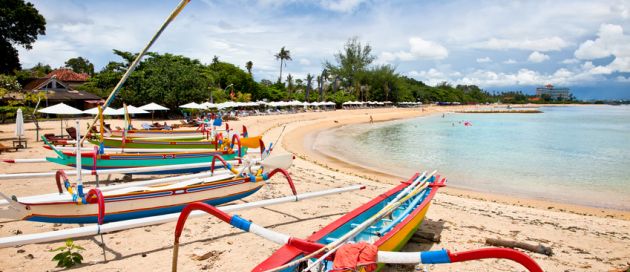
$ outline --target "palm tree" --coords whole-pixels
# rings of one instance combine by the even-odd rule
[[[288,74],[287,79],[287,86],[288,100],[292,99],[291,98],[292,92],[294,86],[293,85],[293,78],[291,74]]]
[[[284,45],[280,50],[279,53],[278,53],[274,56],[281,61],[280,68],[280,75],[278,81],[281,82],[282,76],[282,71],[283,65],[286,66],[286,61],[291,61],[292,59],[290,53],[290,51],[285,49]]]
[[[246,61],[246,68],[250,76],[252,76],[252,71],[253,63],[252,61],[248,61],[247,63]]]
[[[322,85],[323,81],[322,83],[322,78],[321,76],[317,76],[316,79],[317,84],[317,88],[319,91],[319,96],[318,101],[321,101],[321,95]]]
[[[313,74],[312,76],[309,72],[309,74],[307,74],[306,81],[307,82],[305,94],[305,100],[306,102],[310,102],[310,91],[312,87]]]
[[[327,81],[328,77],[328,71],[325,69],[324,68],[320,77],[318,77],[321,82],[321,85],[319,85],[319,100],[321,103],[324,99],[324,83]]]

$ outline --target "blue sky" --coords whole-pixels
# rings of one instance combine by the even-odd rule
[[[371,45],[377,58],[376,64],[395,64],[398,73],[421,80],[431,85],[444,81],[454,84],[475,84],[489,90],[520,90],[531,93],[537,85],[551,84],[570,87],[580,99],[607,98],[630,98],[630,0],[596,1],[452,1],[285,0],[233,1],[193,0],[153,46],[152,51],[180,54],[209,63],[214,55],[225,61],[244,67],[247,61],[253,61],[255,78],[276,80],[280,64],[273,56],[283,46],[290,50],[293,59],[284,70],[300,78],[308,73],[319,74],[325,60],[333,61],[333,54],[340,50],[347,39],[354,36]],[[59,68],[69,57],[86,56],[99,69],[112,60],[118,60],[111,49],[138,52],[179,1],[99,1],[33,1],[47,20],[47,35],[40,37],[31,50],[19,49],[23,66],[28,68],[40,61]]]

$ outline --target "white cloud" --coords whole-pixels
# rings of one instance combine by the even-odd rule
[[[485,57],[483,58],[478,58],[477,57],[476,62],[481,63],[487,63],[492,62],[492,59],[489,57]]]
[[[580,61],[579,60],[574,58],[569,58],[571,59],[566,59],[561,62],[563,64],[578,64]]]
[[[355,10],[364,0],[323,0],[321,1],[320,2],[321,6],[325,8],[333,11],[342,12],[350,12]]]
[[[531,53],[528,58],[528,61],[535,63],[538,63],[543,62],[547,60],[549,60],[550,57],[547,55],[536,51],[532,53]]]
[[[304,65],[306,66],[311,65],[311,61],[305,58],[301,58],[300,60],[299,58],[299,64]]]
[[[598,73],[605,74],[609,74],[615,72],[630,72],[630,36],[624,34],[623,29],[620,25],[606,24],[602,24],[597,34],[597,39],[593,40],[588,40],[581,44],[574,54],[577,59],[588,60],[593,60],[613,56],[614,58],[612,62],[605,66],[592,67],[592,70]]]
[[[541,72],[523,68],[514,73],[508,73],[504,72],[478,69],[463,75],[458,72],[452,72],[448,73],[435,68],[421,71],[414,70],[408,73],[408,76],[421,80],[427,84],[433,86],[445,81],[456,84],[476,85],[482,87],[528,86],[549,84],[560,85],[581,85],[594,82],[607,80],[602,74],[592,70],[595,66],[586,64],[582,67],[571,70],[564,68],[558,69],[552,73],[541,73]],[[628,78],[618,77],[616,81],[625,82]]]
[[[419,37],[413,37],[409,39],[410,48],[409,51],[387,52],[383,52],[379,57],[379,62],[390,62],[396,60],[404,61],[423,60],[439,60],[448,57],[448,51],[445,47],[438,43],[431,41],[425,40]]]
[[[419,71],[413,70],[407,73],[408,76],[418,79],[429,85],[436,85],[440,83],[445,81],[449,81],[449,79],[446,75],[446,74],[434,68],[431,68],[428,70]]]
[[[522,40],[518,40],[502,39],[492,38],[486,41],[475,44],[472,46],[476,48],[498,50],[517,49],[524,50],[532,50],[544,52],[551,51],[558,51],[570,45],[569,43],[558,37],[552,37],[548,38],[544,38],[533,40],[528,39]]]
[[[509,59],[503,62],[505,64],[513,64],[518,63],[513,59]]]
[[[618,76],[616,79],[616,81],[626,83],[630,83],[630,77]]]

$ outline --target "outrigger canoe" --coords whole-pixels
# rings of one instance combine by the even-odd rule
[[[174,148],[183,149],[198,149],[202,148],[213,149],[218,149],[223,144],[231,144],[230,142],[219,139],[221,137],[217,137],[211,140],[189,141],[166,140],[164,139],[156,140],[136,138],[125,139],[119,138],[106,138],[103,142],[103,146],[109,148],[141,148],[164,149]],[[262,136],[257,136],[253,137],[239,138],[242,145],[246,145],[246,143],[254,142],[258,142]],[[99,140],[91,139],[90,142],[96,145],[100,144]],[[236,134],[232,136],[238,136]],[[232,141],[234,141],[234,137],[233,137]]]
[[[154,138],[169,137],[175,139],[179,138],[194,137],[206,138],[212,133],[225,133],[230,131],[229,123],[225,123],[225,129],[211,129],[210,126],[206,126],[205,123],[201,123],[198,128],[194,129],[181,129],[173,130],[135,129],[126,131],[126,137],[131,138]],[[105,136],[112,137],[121,137],[125,134],[125,130],[113,130]],[[246,128],[247,127],[243,126],[243,134],[246,134]]]
[[[202,178],[197,178],[171,183],[149,186],[135,186],[114,190],[101,191],[97,188],[90,189],[88,193],[83,193],[82,185],[71,185],[63,170],[59,170],[56,176],[57,184],[60,194],[39,198],[30,197],[27,201],[22,202],[19,198],[14,197],[10,198],[0,194],[9,204],[5,207],[0,209],[0,218],[8,218],[31,221],[51,223],[100,223],[113,222],[179,212],[189,203],[198,201],[213,205],[218,205],[246,197],[254,193],[265,185],[265,181],[278,173],[284,174],[295,196],[296,191],[291,178],[286,170],[279,168],[269,171],[263,171],[264,162],[258,168],[245,165],[239,171],[217,156],[216,159],[220,160],[231,173]],[[288,158],[281,160],[285,167],[291,166]],[[214,160],[211,167],[214,172]],[[64,194],[62,186],[67,190]]]
[[[459,262],[489,258],[501,258],[516,261],[532,272],[543,272],[534,260],[519,251],[503,248],[490,248],[459,252],[444,250],[421,252],[396,252],[404,246],[420,225],[438,188],[445,186],[445,180],[431,174],[427,176],[417,174],[407,181],[343,216],[305,239],[296,238],[263,227],[236,215],[231,216],[212,206],[202,203],[193,203],[184,208],[176,225],[173,255],[172,271],[176,271],[179,247],[179,239],[183,230],[187,216],[194,210],[201,210],[207,212],[239,229],[253,233],[268,240],[285,245],[253,269],[253,271],[362,271],[366,272],[380,270],[384,263],[433,264]]]
[[[175,165],[190,164],[207,162],[208,164],[212,161],[214,156],[220,156],[225,160],[233,160],[241,157],[246,154],[249,148],[261,148],[261,153],[264,148],[263,141],[259,138],[258,143],[250,140],[246,141],[247,146],[235,146],[231,147],[225,144],[221,150],[213,150],[198,152],[174,152],[152,153],[122,153],[98,154],[98,149],[96,146],[94,152],[82,152],[81,161],[81,165],[82,169],[91,170],[118,169],[156,166]],[[75,167],[77,162],[75,152],[61,152],[49,145],[56,153],[58,157],[46,157],[47,161],[71,167]],[[198,168],[192,168],[168,170],[137,173],[138,174],[171,174],[194,173],[208,170],[208,167],[200,167]]]

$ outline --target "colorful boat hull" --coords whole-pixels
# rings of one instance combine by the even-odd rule
[[[118,194],[114,192],[104,195],[105,210],[103,222],[113,222],[171,213],[180,212],[187,204],[198,201],[214,205],[218,205],[246,197],[254,193],[264,186],[264,182],[253,182],[248,178],[230,179],[217,181],[204,184],[144,192],[135,192]],[[81,204],[71,201],[65,202],[23,203],[29,212],[22,220],[51,223],[98,223],[99,206],[95,203]]]
[[[126,140],[115,138],[106,138],[103,142],[104,147],[115,148],[140,148],[163,149],[169,148],[188,149],[199,149],[203,148],[212,150],[217,148],[221,144],[216,144],[215,140],[189,141],[175,141],[153,140],[146,140],[138,138],[124,139]],[[244,143],[249,142],[255,143],[256,146],[261,138],[261,136],[257,136],[255,137],[243,138],[239,140]],[[90,142],[96,145],[100,145],[100,142],[96,140],[90,140]],[[246,146],[248,145],[244,144],[242,145]]]
[[[406,214],[402,220],[387,232],[381,235],[369,231],[361,233],[354,238],[354,242],[365,241],[375,245],[382,251],[398,251],[404,246],[419,227],[423,220],[429,208],[432,199],[436,193],[438,187],[443,185],[443,183],[438,183],[440,177],[434,177],[430,179],[431,185],[417,197],[423,197],[410,213]],[[379,211],[398,193],[411,184],[411,180],[415,179],[416,175],[409,181],[405,182],[345,215],[320,230],[307,238],[307,241],[327,244],[333,241],[334,237],[339,237],[348,232],[353,228],[353,224],[359,224]],[[279,249],[271,256],[253,269],[253,271],[264,271],[278,267],[304,256],[301,250],[292,246],[286,245]],[[324,261],[325,271],[329,271],[332,266],[332,261]],[[378,229],[380,225],[384,224],[385,220],[380,220],[375,224],[373,229]],[[295,271],[296,267],[292,267],[281,271]]]
[[[93,153],[82,153],[81,164],[83,169],[90,170],[117,169],[156,166],[175,165],[199,163],[207,162],[209,166],[215,154],[219,155],[225,160],[233,160],[238,157],[238,151],[210,151],[208,152],[186,152],[129,154],[123,153],[98,155],[95,161]],[[64,157],[46,157],[47,161],[71,167],[75,167],[76,163],[76,159],[75,155],[64,152]],[[169,174],[194,173],[208,170],[208,167],[159,171],[155,171],[137,174]],[[241,148],[242,154],[246,154],[248,147]]]
[[[201,129],[197,129],[193,130],[189,129],[190,130],[127,130],[127,136],[131,138],[140,138],[163,137],[170,137],[168,136],[176,137],[197,136],[201,137],[205,137],[206,133]],[[113,130],[108,136],[115,137],[123,137],[123,130]]]

